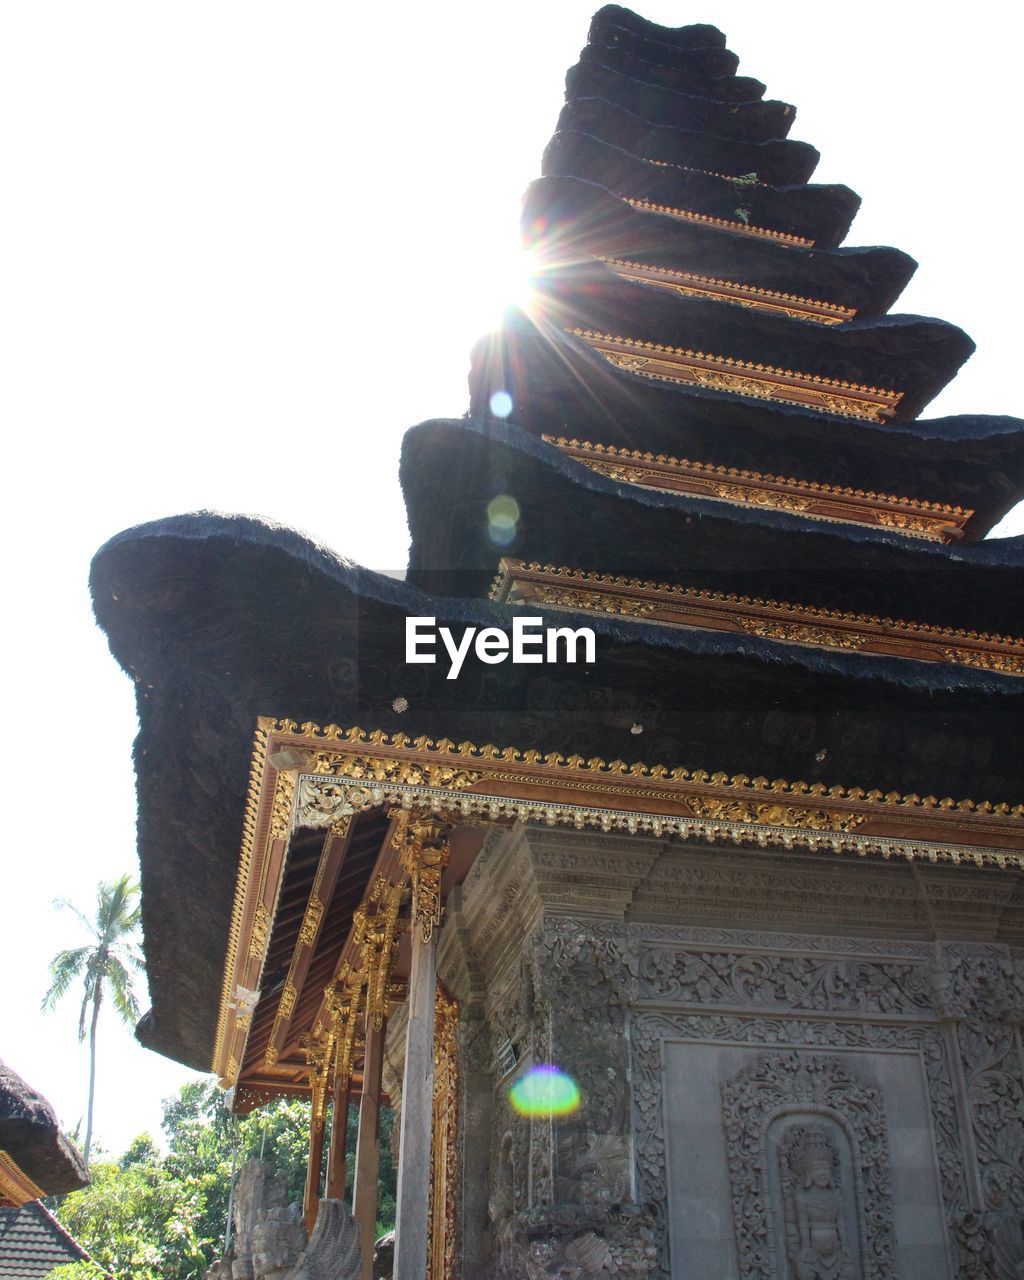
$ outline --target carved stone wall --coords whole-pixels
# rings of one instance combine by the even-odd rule
[[[461,996],[467,1064],[463,1113],[489,1125],[486,1184],[481,1188],[479,1144],[462,1192],[468,1213],[490,1224],[463,1253],[464,1278],[700,1277],[705,1280],[1020,1280],[1024,1273],[1024,879],[1016,874],[802,855],[697,848],[661,840],[519,828],[492,837],[451,905],[441,951],[441,975]],[[583,1099],[578,1114],[558,1120],[522,1117],[509,1104],[509,1086],[533,1065],[551,1062],[576,1077]]]

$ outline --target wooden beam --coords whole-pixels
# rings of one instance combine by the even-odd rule
[[[344,1199],[347,1179],[346,1154],[348,1131],[348,1116],[351,1092],[351,1081],[343,1081],[339,1079],[335,1085],[333,1104],[333,1119],[331,1139],[329,1148],[326,1189],[326,1198],[340,1200]]]
[[[368,1013],[367,1018],[362,1092],[360,1096],[353,1194],[353,1212],[359,1228],[362,1262],[361,1280],[373,1280],[373,1253],[378,1212],[380,1149],[380,1103],[385,1027],[375,1028],[373,1016]]]
[[[311,1109],[310,1128],[310,1143],[304,1199],[304,1220],[307,1232],[311,1234],[319,1211],[321,1196],[321,1175],[324,1140],[324,1126],[323,1119],[317,1117],[315,1104]]]
[[[269,1061],[276,1061],[287,1041],[295,1008],[299,1001],[321,930],[324,917],[331,901],[340,871],[350,845],[355,824],[353,814],[339,820],[330,830],[324,844],[284,986],[266,1052]]]
[[[429,1191],[432,1150],[435,991],[436,979],[436,933],[426,942],[417,929],[412,939],[412,957],[400,1128],[400,1147],[396,1205],[394,1280],[426,1280],[429,1219]]]

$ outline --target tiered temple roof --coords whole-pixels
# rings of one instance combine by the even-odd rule
[[[137,688],[141,731],[137,746],[144,925],[153,1010],[139,1032],[149,1045],[200,1068],[214,1066],[249,1102],[311,1087],[302,1041],[330,1018],[324,992],[363,944],[369,886],[393,870],[394,806],[426,788],[476,823],[524,818],[875,856],[1022,865],[1024,779],[1018,736],[1024,685],[1024,538],[979,541],[1024,493],[1024,422],[1006,417],[918,417],[973,350],[969,338],[945,321],[888,314],[915,264],[891,248],[839,248],[859,201],[846,187],[809,185],[818,152],[788,137],[794,108],[766,101],[713,27],[664,29],[611,5],[595,16],[588,46],[567,79],[567,103],[523,207],[523,237],[537,264],[534,299],[473,351],[469,417],[413,427],[405,441],[401,474],[413,541],[405,584],[355,567],[298,535],[244,517],[186,516],[123,532],[98,553],[91,578],[97,617]],[[510,625],[523,608],[554,623],[595,628],[597,663],[526,668],[467,660],[461,675],[405,662],[405,618],[430,614],[451,628]],[[367,780],[368,812],[331,833],[295,800],[295,773]],[[441,897],[463,876],[479,844],[479,826],[451,857]],[[497,497],[511,514],[496,528],[487,513]],[[393,974],[407,975],[401,943]]]

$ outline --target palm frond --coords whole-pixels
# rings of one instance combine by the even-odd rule
[[[85,946],[73,949],[67,949],[60,952],[50,961],[49,969],[51,982],[41,1002],[41,1009],[45,1011],[53,1009],[58,1001],[65,995],[76,978],[80,976],[86,965],[91,948]]]
[[[138,1021],[140,1013],[138,1002],[133,988],[132,977],[123,963],[118,957],[112,955],[108,963],[106,977],[110,984],[114,1005],[123,1020],[133,1026]]]

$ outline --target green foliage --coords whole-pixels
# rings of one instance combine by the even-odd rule
[[[196,1082],[183,1086],[176,1097],[165,1102],[162,1127],[169,1151],[163,1157],[149,1134],[135,1138],[118,1162],[93,1163],[93,1185],[66,1197],[56,1211],[59,1219],[98,1263],[123,1280],[192,1280],[222,1253],[232,1169],[260,1155],[285,1178],[289,1200],[302,1204],[309,1144],[309,1102],[279,1100],[241,1119],[228,1114],[220,1091],[213,1083]],[[397,1174],[390,1159],[394,1112],[381,1109],[381,1168],[378,1235],[394,1225]],[[346,1158],[350,1200],[355,1158],[356,1108],[350,1109]],[[98,1272],[71,1268],[61,1270],[61,1280],[91,1280]]]
[[[91,1255],[93,1260],[122,1280],[200,1280],[212,1255],[213,1240],[203,1236],[203,1193],[196,1181],[177,1178],[156,1163],[140,1162],[124,1168],[112,1163],[94,1163],[91,1169],[92,1185],[63,1199],[58,1216],[63,1224]]]

